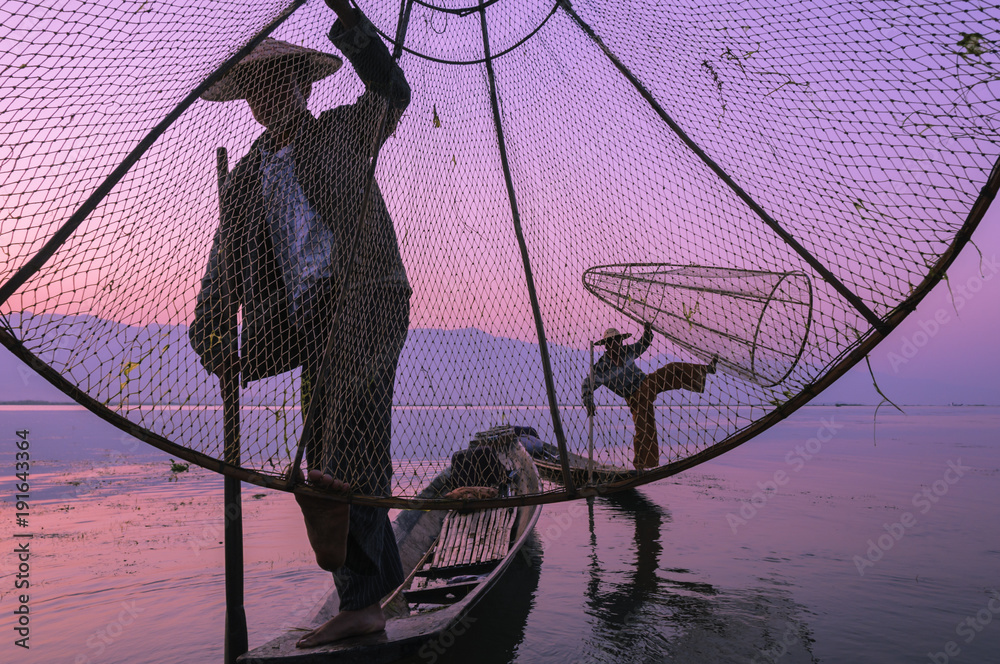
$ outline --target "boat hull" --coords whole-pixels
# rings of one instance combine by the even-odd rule
[[[310,649],[301,649],[294,646],[304,631],[289,632],[239,657],[238,662],[245,664],[300,664],[339,663],[377,664],[417,655],[429,641],[451,631],[453,637],[464,632],[463,620],[481,598],[495,585],[521,549],[537,522],[541,509],[540,505],[518,506],[511,544],[505,556],[495,564],[486,576],[460,599],[441,608],[419,614],[388,618],[385,631]],[[437,540],[448,512],[439,510],[430,511],[404,510],[393,523],[404,571],[410,577]],[[532,493],[540,490],[539,476],[533,458],[515,441],[503,450],[502,456],[517,472],[513,493]],[[314,617],[308,629],[322,624],[336,613],[340,599],[333,589],[321,608]],[[424,492],[433,495],[447,489],[450,473],[446,469]],[[385,608],[388,615],[393,608],[391,604]]]

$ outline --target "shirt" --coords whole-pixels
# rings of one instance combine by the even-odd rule
[[[635,359],[648,349],[652,340],[652,330],[647,328],[642,337],[637,343],[623,346],[624,361],[621,365],[613,364],[607,354],[603,355],[594,365],[591,373],[584,381],[582,389],[584,405],[590,409],[593,405],[593,393],[596,388],[602,385],[607,387],[620,397],[628,399],[648,376],[635,364]]]
[[[323,222],[319,215],[310,205],[295,175],[294,144],[290,144],[273,153],[262,148],[261,174],[267,221],[274,249],[284,280],[289,299],[289,309],[293,319],[300,322],[311,314],[309,301],[304,299],[307,292],[313,295],[317,283],[332,276],[336,247],[336,236]]]

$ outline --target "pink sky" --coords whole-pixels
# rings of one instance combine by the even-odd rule
[[[669,135],[588,40],[562,39],[573,31],[561,13],[519,51],[497,61],[496,68],[514,180],[548,335],[554,343],[580,348],[607,326],[627,324],[618,313],[595,303],[580,287],[579,274],[591,265],[624,261],[687,262],[768,269],[798,268],[798,260],[699,163]],[[892,140],[862,149],[844,138],[866,129],[838,116],[813,126],[794,116],[812,79],[768,91],[773,67],[799,68],[804,58],[823,59],[801,47],[812,38],[806,29],[769,48],[757,48],[772,27],[737,10],[707,27],[699,8],[679,6],[666,24],[663,7],[648,6],[643,20],[664,30],[655,38],[692,45],[664,61],[635,59],[635,68],[676,117],[725,166],[735,166],[741,183],[825,263],[838,266],[841,277],[875,305],[892,303],[918,269],[915,250],[894,263],[892,249],[933,249],[930,239],[913,248],[905,232],[873,222],[880,209],[906,213],[918,186],[890,172],[895,191],[862,191],[874,166],[891,161],[868,152],[898,148]],[[414,289],[412,327],[478,328],[495,335],[531,339],[534,335],[498,162],[482,67],[435,67],[406,54],[402,60],[415,95],[397,137],[382,157],[380,175]],[[244,111],[200,101],[162,138],[72,239],[77,261],[103,254],[104,265],[81,272],[71,260],[50,263],[47,288],[11,299],[11,309],[35,307],[31,298],[45,297],[43,311],[80,311],[128,322],[187,323],[214,225],[214,148],[226,144],[234,164],[259,130]],[[981,285],[956,316],[943,283],[871,357],[874,369],[914,400],[1000,402],[996,394],[999,279],[993,279],[990,260],[1000,254],[999,213],[986,217],[976,238],[986,260],[981,278],[976,250],[968,247],[950,272],[953,287]],[[333,15],[320,3],[310,3],[275,35],[329,51],[325,30]],[[145,106],[140,91],[159,87],[158,69],[135,68],[120,84],[133,91],[113,128],[163,111]],[[29,238],[8,220],[0,228],[0,239],[21,243],[9,265],[20,264],[52,223],[26,194],[18,203],[34,218]],[[352,73],[316,85],[314,111],[353,99],[360,87]],[[821,70],[835,101],[811,98],[806,120],[824,119],[856,82],[833,69]],[[607,19],[599,4],[582,0],[577,5],[614,47],[624,49],[633,33]],[[452,20],[448,43],[463,47],[453,57],[478,54],[474,20]],[[176,97],[204,75],[208,62],[199,54],[189,62],[178,51]],[[425,24],[417,13],[409,43],[427,49],[445,27]],[[852,371],[838,401],[862,401],[873,392]],[[766,143],[779,134],[811,161],[805,168]],[[717,108],[712,71],[724,76],[729,116]],[[82,114],[65,127],[63,137],[74,150],[79,139],[72,127],[97,121]],[[33,53],[27,33],[19,34],[19,51],[6,56],[12,66]],[[371,3],[371,17],[385,29],[396,10]],[[919,136],[919,155],[940,159],[943,146]],[[920,208],[914,218],[955,223],[938,209]],[[89,165],[97,171],[121,155],[108,148]],[[804,139],[814,130],[827,132],[817,139],[828,152],[811,151]],[[106,144],[121,152],[135,140],[127,131]],[[36,124],[50,123],[53,104],[40,104]],[[24,136],[22,150],[36,149],[26,135],[31,123],[10,127]],[[214,26],[207,8],[204,18],[191,24],[205,33]],[[5,184],[13,192],[29,185],[13,173]],[[138,16],[143,22],[168,21],[156,9]],[[674,94],[676,80],[691,86],[690,94]],[[493,12],[499,34],[509,13]],[[942,102],[931,93],[906,103]],[[833,195],[823,186],[828,173],[838,185]],[[740,55],[739,63],[718,55],[731,48]],[[226,44],[213,42],[213,57],[220,57]],[[13,109],[35,102],[19,95]],[[714,64],[707,74],[701,62],[710,55]],[[881,83],[877,71],[861,85]],[[604,94],[612,101],[602,106],[592,103]],[[414,172],[424,179],[407,189]],[[524,31],[511,23],[508,37]],[[845,54],[857,46],[845,38]],[[673,30],[691,29],[681,40]]]

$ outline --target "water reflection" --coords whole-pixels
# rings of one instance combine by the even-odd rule
[[[686,664],[770,663],[793,664],[818,661],[811,651],[813,640],[810,627],[803,621],[804,609],[791,599],[790,590],[757,577],[747,579],[757,588],[721,588],[707,581],[704,571],[663,565],[675,557],[677,547],[703,547],[700,542],[682,541],[675,531],[670,510],[653,502],[642,491],[631,491],[572,506],[554,507],[525,546],[526,555],[517,557],[505,575],[470,614],[472,620],[462,627],[462,635],[437,647],[426,648],[411,662],[498,664],[507,662],[575,664],[607,664],[667,662]],[[705,556],[706,570],[718,561]],[[731,560],[732,551],[720,555]]]
[[[783,589],[721,589],[699,578],[697,572],[680,568],[660,568],[665,538],[670,536],[671,511],[652,502],[640,491],[631,491],[590,502],[588,506],[589,544],[588,580],[585,592],[586,612],[593,620],[589,636],[577,662],[768,662],[779,660],[784,664],[817,661],[811,650],[811,630],[801,619],[803,611]],[[626,544],[627,553],[615,555],[619,543]],[[616,560],[609,564],[601,556]]]

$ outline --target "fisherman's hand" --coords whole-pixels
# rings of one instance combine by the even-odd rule
[[[651,322],[647,321],[643,323],[644,329],[644,333],[647,334],[651,333],[653,328]]]
[[[594,404],[589,402],[586,406],[587,413],[589,417],[594,417],[596,414],[596,408]]]
[[[325,0],[328,7],[337,13],[339,19],[348,30],[353,28],[357,23],[357,19],[354,11],[350,4],[349,0]]]

